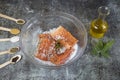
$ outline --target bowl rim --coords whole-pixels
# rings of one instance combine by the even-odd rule
[[[70,62],[69,62],[65,64],[63,64],[59,66],[50,66],[44,65],[40,65],[40,67],[47,68],[53,68],[54,69],[62,67],[66,67],[72,64],[80,59],[80,58],[83,54],[85,50],[87,45],[88,35],[85,27],[81,21],[79,19],[72,15],[64,12],[57,11],[55,12],[48,12],[44,14],[42,12],[42,14],[39,12],[35,14],[35,16],[31,17],[29,21],[26,22],[23,26],[21,30],[20,39],[20,44],[21,50],[25,55],[26,56],[29,58],[29,57],[26,53],[22,48],[22,34],[24,27],[28,26],[31,22],[31,21],[35,19],[35,17],[37,17],[39,14],[39,17],[50,16],[56,16],[54,15],[58,16],[61,15],[61,16],[65,15],[65,17],[68,16],[68,18],[71,18],[75,20],[76,21],[78,22],[76,23],[81,25],[83,30],[84,30],[85,34],[84,33],[85,37],[84,35],[84,41],[85,43],[83,48],[82,49],[81,55],[79,55],[79,57]],[[78,28],[78,27],[77,26],[77,28]],[[33,64],[34,64],[34,63],[33,62]]]

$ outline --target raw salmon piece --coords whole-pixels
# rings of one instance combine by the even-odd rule
[[[64,64],[66,60],[70,57],[71,53],[75,50],[71,48],[69,49],[68,49],[64,52],[61,54],[54,54],[50,57],[50,61],[55,64],[58,65]]]
[[[75,37],[73,37],[71,33],[66,30],[66,29],[61,26],[59,26],[56,30],[50,33],[52,37],[56,40],[61,40],[61,43],[67,48],[73,47],[78,41]]]
[[[48,33],[46,34],[41,34],[40,33],[39,38],[38,50],[37,53],[34,55],[41,60],[47,61],[51,61],[50,62],[55,64],[58,65],[64,64],[66,61],[70,56],[74,50],[72,47],[79,41],[74,37],[73,37],[71,33],[66,30],[66,29],[61,26],[60,25],[57,29],[49,34]],[[60,43],[60,47],[61,45],[64,49],[65,47],[65,50],[62,49],[62,53],[61,51],[58,51],[60,50],[56,48],[56,44],[57,44]],[[58,46],[59,48],[59,45]],[[60,48],[61,50],[61,47]]]
[[[51,36],[50,34],[41,34],[40,33],[39,38],[38,50],[35,56],[40,59],[46,61],[48,61],[48,56],[53,53],[55,49],[54,50],[55,45],[55,41]]]

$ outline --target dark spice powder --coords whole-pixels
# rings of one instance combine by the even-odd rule
[[[16,62],[19,58],[18,56],[14,58],[13,57],[12,62]]]

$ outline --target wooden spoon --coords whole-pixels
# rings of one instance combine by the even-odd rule
[[[14,43],[15,42],[19,41],[19,36],[13,36],[15,37],[8,38],[0,39],[0,42],[6,41],[10,41]]]
[[[21,55],[16,55],[14,56],[8,61],[0,65],[0,69],[10,64],[14,64],[21,60],[22,55],[21,57]]]
[[[13,54],[19,51],[21,49],[19,47],[16,47],[12,48],[8,50],[0,52],[0,55],[7,54]]]
[[[14,21],[18,24],[24,24],[26,22],[22,19],[16,19],[6,15],[0,13],[0,17],[8,19]]]
[[[8,31],[12,34],[19,34],[20,32],[20,30],[15,28],[11,29],[3,27],[0,27],[0,30]]]

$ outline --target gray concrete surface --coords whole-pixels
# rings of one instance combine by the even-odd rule
[[[109,7],[111,11],[111,14],[105,19],[108,21],[109,25],[109,29],[107,33],[104,38],[105,39],[115,39],[115,43],[110,51],[110,53],[111,57],[107,59],[105,58],[101,58],[93,56],[90,54],[91,48],[90,42],[90,38],[89,36],[88,43],[88,44],[83,56],[76,62],[68,67],[64,68],[60,68],[56,70],[55,69],[49,70],[51,69],[38,68],[40,69],[37,68],[28,61],[26,57],[22,52],[18,52],[17,54],[21,54],[23,57],[21,61],[17,64],[13,65],[10,65],[2,69],[0,69],[0,80],[120,80],[120,32],[120,15],[119,17],[120,11],[120,0],[0,0],[0,13],[3,13],[11,16],[17,18],[22,18],[26,20],[26,21],[30,19],[34,14],[38,12],[42,13],[52,11],[62,11],[71,14],[75,16],[83,22],[87,30],[89,29],[89,22],[98,16],[97,9],[99,6],[103,6],[104,5]],[[18,25],[15,23],[11,21],[1,18],[0,19],[0,26],[3,26],[11,28],[17,28],[21,29],[23,25]],[[2,42],[4,43],[0,43],[0,51],[5,50],[11,48],[9,47],[19,46],[19,42],[17,43],[12,44],[9,42]],[[0,63],[2,63],[8,60],[10,60],[8,59],[14,55],[2,55],[4,56],[0,56]],[[10,37],[14,36],[6,32],[0,31],[0,38]]]

